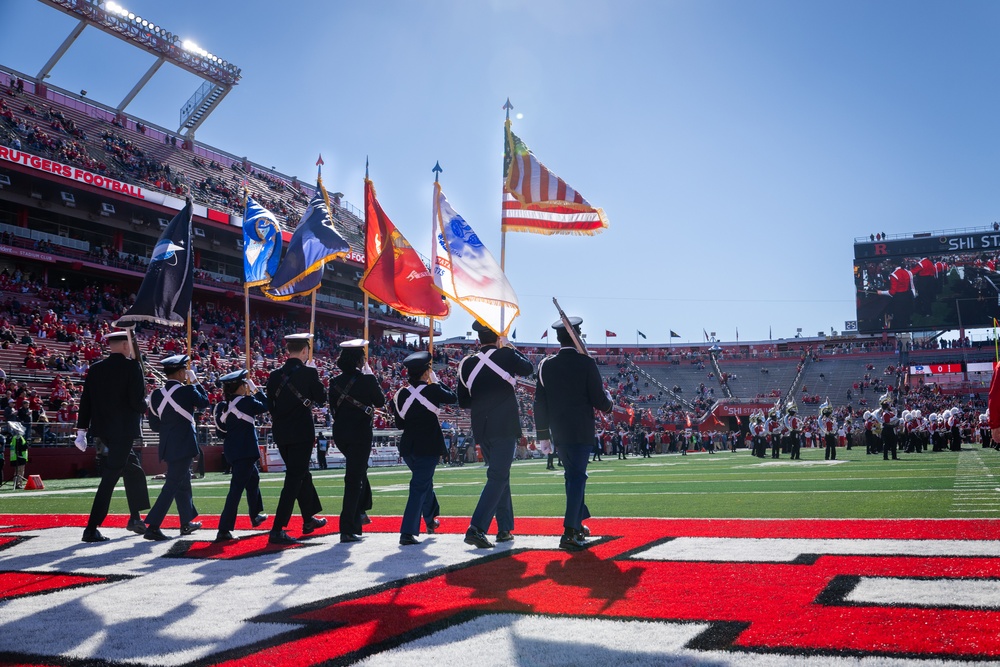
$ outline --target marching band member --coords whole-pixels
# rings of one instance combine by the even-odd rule
[[[983,448],[992,448],[992,443],[989,425],[989,411],[988,409],[979,416],[979,426],[981,446]]]
[[[950,410],[947,424],[950,432],[951,451],[961,451],[962,438],[961,437],[961,408],[954,407]]]
[[[800,453],[801,444],[800,437],[802,426],[802,421],[797,415],[797,407],[794,401],[790,401],[786,406],[786,415],[783,423],[785,434],[785,441],[791,454],[790,458],[794,460],[801,458]]]
[[[364,524],[369,521],[367,511],[371,506],[371,488],[366,475],[373,442],[373,421],[374,409],[383,407],[386,401],[381,387],[366,360],[364,350],[369,341],[362,339],[342,341],[336,365],[343,372],[330,382],[329,403],[333,424],[333,438],[335,446],[345,455],[344,497],[339,524],[341,542],[347,543],[360,541]]]
[[[403,430],[399,445],[399,452],[411,473],[408,498],[402,518],[399,544],[405,546],[418,544],[421,515],[429,530],[436,525],[440,510],[433,488],[433,477],[438,460],[447,453],[439,418],[440,406],[457,403],[458,396],[439,382],[432,368],[432,358],[430,352],[422,351],[409,355],[403,362],[407,372],[407,385],[397,391],[392,402],[392,408],[396,416],[397,427]]]
[[[938,452],[943,450],[943,434],[939,416],[938,413],[931,413],[929,416],[928,430],[930,437],[933,452]]]
[[[163,487],[146,517],[145,539],[159,541],[170,539],[159,529],[171,503],[175,502],[181,524],[181,535],[190,535],[201,527],[201,522],[192,521],[198,516],[193,500],[190,465],[199,452],[196,436],[195,410],[209,407],[208,394],[193,371],[187,368],[189,356],[182,354],[168,357],[160,361],[168,382],[150,394],[148,417],[151,429],[159,434],[159,460],[167,462],[167,470]]]
[[[837,423],[833,416],[833,408],[828,399],[820,406],[821,416],[819,420],[819,430],[824,439],[825,445],[825,460],[836,460],[837,430]]]
[[[877,438],[875,434],[875,430],[876,420],[874,419],[871,411],[864,411],[863,416],[864,437],[866,448],[866,455],[870,455],[876,453],[877,449]]]
[[[220,517],[216,542],[223,542],[235,539],[231,531],[235,528],[235,522],[241,497],[245,491],[252,525],[256,527],[267,520],[259,487],[259,475],[257,463],[260,457],[255,417],[267,412],[265,395],[248,376],[247,370],[239,370],[219,377],[226,398],[215,406],[214,417],[217,434],[223,437],[223,453],[232,470],[229,491]]]
[[[776,407],[772,407],[769,412],[766,427],[767,438],[771,445],[771,459],[778,459],[780,453],[783,425],[779,419]]]
[[[884,460],[889,460],[890,453],[893,460],[897,460],[897,438],[895,430],[898,425],[899,420],[897,415],[891,404],[891,396],[887,393],[880,397],[880,408],[878,411],[878,420],[881,426],[882,451]]]

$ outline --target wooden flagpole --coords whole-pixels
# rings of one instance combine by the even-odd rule
[[[501,272],[505,273],[505,262],[506,232],[503,223],[503,189],[502,187],[501,206],[501,253],[500,264]],[[510,111],[513,107],[508,97],[503,107],[506,113],[505,125],[505,129],[509,128],[510,120]],[[505,307],[501,304],[501,331],[505,330]]]
[[[363,338],[367,341],[369,339],[369,296],[367,291],[363,290],[364,326]],[[370,267],[369,261],[372,259],[367,256],[368,242],[368,231],[369,227],[367,218],[368,214],[367,195],[366,189],[365,218],[365,245],[366,255],[365,260],[366,264],[366,268]],[[369,163],[367,155],[366,162],[365,184],[366,188],[369,178]],[[364,349],[365,364],[368,362],[369,349],[369,345],[365,344]]]
[[[245,352],[246,364],[245,368],[249,372],[251,365],[251,359],[250,342],[251,338],[250,329],[251,324],[250,317],[249,286],[248,288],[245,272],[244,277],[245,317],[245,321],[244,325],[245,331]],[[243,188],[244,222],[245,222],[247,200],[248,198],[248,192],[246,179],[244,178]],[[246,249],[244,244],[244,265],[246,262],[245,256]]]
[[[436,221],[432,214],[431,245],[431,263],[435,255],[435,244],[437,241],[437,234]],[[428,352],[433,356],[434,322],[434,317],[430,315],[429,323]],[[444,171],[440,166],[439,161],[436,161],[435,165],[432,171],[435,175],[435,184],[439,184],[439,174]],[[431,266],[432,276],[437,267]],[[432,210],[434,205],[432,202]]]

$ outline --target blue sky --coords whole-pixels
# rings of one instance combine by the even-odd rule
[[[360,207],[366,155],[383,206],[415,247],[429,256],[433,164],[440,160],[442,186],[450,201],[499,257],[503,104],[508,95],[516,108],[515,131],[545,164],[608,214],[611,227],[594,238],[507,235],[506,272],[521,301],[518,341],[535,342],[556,316],[550,300],[555,295],[568,313],[581,315],[591,343],[604,343],[604,329],[618,332],[617,342],[635,342],[638,329],[652,342],[667,342],[671,328],[685,341],[699,341],[704,329],[726,339],[759,340],[842,329],[855,315],[852,239],[881,231],[889,234],[985,226],[999,219],[995,193],[1000,151],[997,130],[1000,4],[986,1],[700,1],[572,0],[304,2],[137,0],[118,3],[241,67],[244,78],[197,133],[198,140],[311,181],[317,153],[324,154],[324,182]],[[150,65],[153,58],[89,28],[52,73],[52,83],[115,106]],[[36,74],[74,22],[42,2],[3,0],[0,6],[0,65]],[[126,112],[176,130],[179,109],[200,83],[192,75],[165,66]],[[469,317],[459,312],[442,324],[446,336],[470,331]]]

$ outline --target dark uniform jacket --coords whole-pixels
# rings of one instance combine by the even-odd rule
[[[420,390],[421,396],[437,407],[447,404],[457,404],[457,396],[446,387],[440,384],[427,384],[422,382],[416,385],[407,385],[396,392],[392,407],[396,417],[396,426],[403,431],[398,449],[401,456],[439,456],[446,452],[443,435],[438,415],[427,408],[418,400],[414,400],[404,414],[400,414],[411,394],[419,387],[425,387]]]
[[[309,442],[313,443],[315,435],[312,413],[312,407],[322,407],[326,401],[326,391],[315,368],[307,366],[298,358],[288,358],[282,367],[271,372],[266,384],[268,406],[272,419],[272,435],[275,442],[281,444]]]
[[[591,446],[595,439],[594,409],[609,413],[614,406],[604,387],[596,362],[591,357],[579,353],[573,348],[563,347],[557,354],[547,357],[539,364],[534,407],[537,436],[539,440],[551,439],[555,445],[582,445]]]
[[[168,380],[164,386],[153,391],[150,396],[148,417],[151,429],[159,434],[158,456],[161,461],[170,461],[197,457],[199,449],[197,444],[195,424],[193,420],[196,409],[208,407],[209,403],[206,391],[200,384],[192,385],[185,385],[176,380]],[[170,402],[166,397],[169,392]]]
[[[471,408],[471,420],[473,432],[477,438],[518,438],[521,434],[518,404],[514,386],[481,359],[489,354],[489,361],[511,376],[528,376],[534,371],[530,361],[515,349],[507,347],[499,348],[490,345],[482,347],[479,353],[465,358],[459,365],[458,404],[464,408]],[[482,366],[472,379],[472,374],[481,362]]]
[[[255,460],[259,459],[258,438],[253,417],[267,412],[266,397],[263,391],[259,391],[253,396],[235,396],[232,401],[224,401],[217,404],[214,410],[214,416],[217,434],[223,438],[223,453],[229,463],[246,459]]]
[[[374,375],[365,375],[359,370],[353,370],[339,375],[330,382],[329,404],[333,425],[332,432],[334,442],[341,446],[348,446],[352,444],[371,444],[373,435],[372,428],[374,408],[381,408],[387,402],[378,381]],[[370,409],[365,411],[344,397],[344,390],[348,387],[347,396]]]
[[[141,438],[141,418],[146,411],[145,394],[145,384],[139,363],[120,354],[116,353],[91,365],[85,380],[77,417],[77,428],[88,429],[91,435],[101,439],[109,448],[109,460],[115,468],[123,462],[135,439]]]

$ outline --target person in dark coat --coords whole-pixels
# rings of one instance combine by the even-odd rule
[[[240,370],[220,377],[225,400],[215,405],[214,418],[217,434],[223,437],[223,454],[231,469],[231,477],[229,491],[220,517],[216,542],[223,542],[235,539],[231,531],[235,528],[235,522],[241,497],[245,491],[252,525],[256,527],[267,520],[259,487],[260,478],[257,463],[260,457],[255,417],[267,412],[266,397],[249,378],[246,370]]]
[[[582,523],[590,514],[585,501],[586,471],[595,434],[595,410],[607,413],[612,411],[613,404],[609,394],[604,388],[598,367],[593,358],[579,352],[574,345],[574,337],[560,320],[552,325],[561,347],[558,353],[545,358],[538,367],[534,409],[537,435],[540,447],[548,452],[554,445],[563,463],[566,498],[566,509],[564,519],[564,531],[559,547],[575,552],[587,548],[586,536],[590,533]],[[568,319],[578,341],[582,318],[574,317]]]
[[[141,419],[146,410],[145,385],[140,363],[132,358],[132,346],[127,331],[114,331],[104,337],[110,348],[110,356],[91,365],[85,380],[78,410],[76,446],[82,450],[86,449],[88,432],[99,450],[108,449],[101,470],[101,480],[94,498],[90,515],[82,538],[83,542],[99,542],[109,540],[98,530],[108,513],[114,489],[120,479],[124,480],[125,493],[130,515],[127,525],[128,530],[142,535],[147,528],[139,513],[151,507],[146,478],[140,460],[133,448],[135,440],[141,438]]]
[[[373,421],[374,409],[385,406],[385,396],[365,357],[366,340],[356,339],[340,343],[341,351],[336,363],[342,372],[330,382],[329,406],[333,422],[332,434],[335,445],[345,457],[344,497],[339,526],[341,542],[355,542],[360,540],[369,505],[371,493],[367,473],[373,438]]]
[[[446,453],[443,434],[439,419],[440,405],[457,403],[458,398],[452,391],[438,382],[432,367],[432,356],[427,352],[417,352],[407,357],[403,363],[406,368],[408,384],[397,391],[391,404],[396,417],[397,427],[403,430],[398,451],[411,471],[408,496],[401,525],[400,544],[405,546],[419,543],[416,537],[420,531],[420,520],[422,515],[429,532],[437,526],[436,519],[439,513],[439,508],[433,488],[433,477],[438,460]]]
[[[481,347],[479,352],[464,359],[459,365],[458,401],[462,408],[471,408],[471,425],[480,445],[484,460],[488,461],[487,480],[471,519],[464,542],[479,548],[493,548],[486,535],[495,517],[497,522],[497,542],[513,541],[514,515],[510,487],[510,469],[517,443],[522,434],[516,392],[516,376],[530,376],[534,369],[530,361],[487,326],[477,320],[473,325],[479,336]]]
[[[312,450],[316,439],[312,411],[313,407],[323,407],[326,402],[326,391],[310,358],[312,334],[290,334],[285,337],[288,356],[283,366],[270,373],[266,386],[266,393],[272,421],[272,436],[285,465],[285,476],[269,538],[270,544],[295,544],[299,542],[285,531],[296,502],[303,520],[302,533],[307,535],[326,525],[327,519],[316,516],[323,508],[313,483],[309,467]]]
[[[158,458],[168,464],[163,486],[145,521],[147,527],[143,538],[158,541],[170,539],[159,529],[171,504],[175,501],[181,524],[181,535],[190,535],[201,527],[201,523],[193,521],[198,515],[193,500],[190,465],[199,452],[196,436],[195,410],[207,408],[209,403],[207,392],[198,380],[193,370],[187,368],[189,357],[185,355],[173,355],[160,361],[168,381],[150,395],[148,417],[151,429],[159,434]]]

